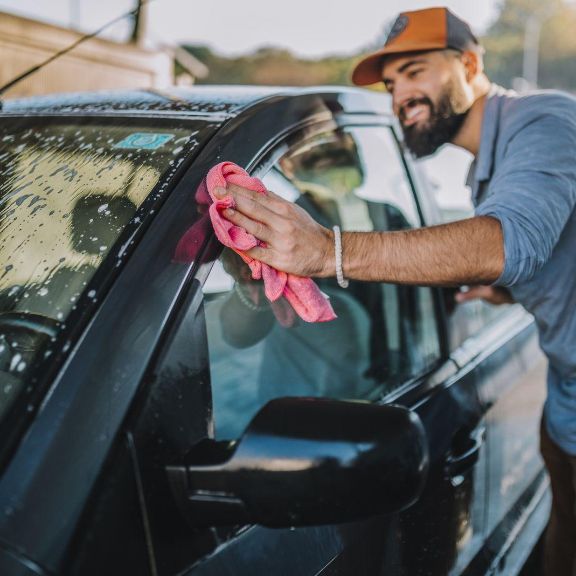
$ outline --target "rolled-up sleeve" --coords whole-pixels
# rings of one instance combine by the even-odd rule
[[[502,160],[497,167],[489,186],[488,197],[475,209],[476,216],[491,216],[500,221],[503,230],[505,261],[503,272],[494,284],[505,286],[511,286],[529,280],[549,259],[576,204],[576,124],[558,116],[545,114],[534,119],[515,134],[509,141]]]

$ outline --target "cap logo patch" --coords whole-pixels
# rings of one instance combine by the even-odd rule
[[[407,15],[400,15],[393,24],[387,37],[385,45],[387,45],[391,42],[403,32],[406,28],[409,22],[409,19]]]

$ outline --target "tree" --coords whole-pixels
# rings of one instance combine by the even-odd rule
[[[205,46],[183,46],[187,50],[207,66],[210,71],[208,77],[198,83],[233,84],[283,85],[303,86],[332,84],[339,85],[349,84],[349,76],[352,63],[351,58],[343,57],[334,57],[315,60],[299,59],[287,50],[270,47],[262,48],[252,54],[233,58],[227,58],[217,55]]]
[[[541,35],[539,45],[539,72],[538,85],[547,88],[561,88],[569,90],[576,90],[576,70],[574,63],[576,56],[576,9],[562,0],[548,0],[544,3],[539,0],[504,0],[500,6],[498,17],[488,30],[482,40],[487,52],[485,58],[486,69],[490,77],[495,81],[506,86],[511,86],[513,78],[522,76],[525,34],[528,20],[531,16],[539,21],[541,26]]]

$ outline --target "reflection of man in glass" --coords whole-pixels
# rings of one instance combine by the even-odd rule
[[[275,397],[289,395],[318,395],[345,398],[365,398],[371,393],[377,393],[379,386],[393,373],[398,376],[402,372],[401,359],[388,355],[387,331],[382,288],[378,285],[352,281],[347,291],[340,289],[334,279],[321,279],[318,285],[330,298],[338,318],[333,322],[319,325],[300,322],[288,327],[278,320],[264,296],[262,286],[241,271],[246,268],[231,251],[225,251],[222,259],[225,269],[236,279],[236,283],[221,311],[223,338],[232,346],[239,348],[250,347],[265,338],[264,350],[259,367],[259,403]],[[353,134],[339,131],[314,138],[292,153],[281,158],[264,180],[266,184],[291,198],[317,221],[329,227],[335,224],[348,228],[375,229],[405,228],[409,225],[398,209],[390,204],[366,201],[358,198],[355,191],[363,185],[364,175],[360,156]],[[408,290],[399,304],[403,310],[411,305]],[[412,314],[408,310],[405,315],[408,320]]]

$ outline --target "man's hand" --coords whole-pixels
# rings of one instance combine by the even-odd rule
[[[472,286],[465,292],[458,292],[455,297],[457,302],[461,303],[477,299],[481,299],[491,304],[497,305],[514,303],[514,300],[510,292],[506,288],[489,286]]]
[[[335,266],[333,232],[325,228],[312,219],[310,215],[297,205],[287,201],[270,191],[265,195],[229,183],[226,189],[216,188],[213,193],[219,198],[232,194],[236,206],[236,210],[228,209],[223,212],[224,216],[234,224],[240,226],[266,244],[247,251],[248,255],[282,271],[303,276],[329,276],[334,274]]]

